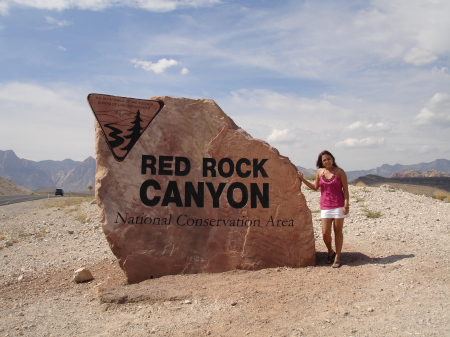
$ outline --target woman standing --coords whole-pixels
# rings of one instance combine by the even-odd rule
[[[341,253],[343,242],[343,228],[344,218],[348,216],[349,212],[349,197],[347,176],[343,169],[339,168],[335,161],[334,156],[328,151],[324,151],[319,154],[316,165],[318,169],[316,175],[315,182],[312,184],[304,178],[302,173],[298,170],[298,175],[305,185],[314,190],[320,189],[321,193],[320,203],[322,230],[322,236],[325,244],[328,250],[327,263],[329,264],[333,263],[332,268],[339,268],[341,265]],[[335,239],[335,252],[332,247],[332,227],[334,227]]]

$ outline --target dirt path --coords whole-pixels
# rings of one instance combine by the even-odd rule
[[[339,270],[325,264],[326,252],[320,236],[320,222],[318,214],[318,193],[303,189],[313,216],[316,235],[317,266],[298,269],[284,268],[268,269],[254,272],[234,271],[228,273],[168,276],[126,286],[123,274],[111,253],[98,223],[97,206],[85,202],[77,206],[51,206],[46,200],[0,207],[0,268],[0,336],[282,336],[450,336],[450,261],[449,257],[450,204],[386,187],[366,188],[351,186],[351,217],[345,222],[343,264]],[[93,281],[80,284],[72,282],[73,270],[86,265],[95,277]],[[368,218],[366,214],[373,216],[380,212],[379,218]]]

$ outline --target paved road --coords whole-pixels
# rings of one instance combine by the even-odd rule
[[[20,196],[0,196],[0,206],[5,205],[16,203],[24,202],[26,201],[30,201],[47,198],[53,198],[56,196],[52,195],[24,195]]]

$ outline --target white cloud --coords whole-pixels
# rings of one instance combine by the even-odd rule
[[[327,100],[332,100],[337,98],[337,96],[328,94],[329,93],[325,93],[321,95],[321,97]]]
[[[437,60],[439,58],[429,50],[422,48],[415,47],[411,49],[404,55],[403,60],[407,63],[413,64],[414,65],[419,66],[431,63]]]
[[[67,52],[67,48],[65,48],[65,47],[60,45],[60,46],[57,47],[57,50],[65,52],[66,50]]]
[[[294,141],[295,141],[295,135],[291,133],[289,129],[285,129],[281,130],[277,129],[273,129],[271,134],[268,136],[267,141],[271,143],[290,143]]]
[[[401,61],[405,56],[405,62],[423,65],[431,62],[442,56],[449,57],[450,39],[446,38],[450,27],[448,15],[450,9],[450,1],[397,0],[399,1],[374,0],[365,2],[363,6],[354,6],[356,2],[347,2],[340,7],[333,3],[309,2],[307,6],[299,1],[298,6],[290,5],[282,14],[278,11],[275,16],[271,11],[250,11],[245,19],[249,28],[237,32],[242,36],[249,36],[253,31],[264,29],[264,35],[259,39],[242,39],[230,34],[217,37],[220,39],[233,40],[233,48],[228,49],[233,55],[228,56],[243,64],[260,67],[297,77],[336,79],[341,86],[355,70],[360,74],[382,65],[392,66],[393,62]],[[225,45],[223,40],[214,45]],[[399,75],[391,70],[392,76]],[[261,48],[261,40],[265,42]],[[354,84],[355,77],[351,77]]]
[[[3,16],[8,14],[8,11],[9,7],[8,3],[4,2],[0,2],[0,15],[4,15]]]
[[[379,122],[380,123],[375,123],[363,124],[360,120],[349,125],[346,129],[352,131],[358,130],[362,130],[372,132],[382,131],[386,131],[391,129],[390,126],[385,123]]]
[[[368,138],[359,139],[353,138],[349,138],[343,141],[336,143],[336,147],[341,148],[377,148],[382,146],[386,143],[384,138],[380,138],[366,137]]]
[[[390,126],[384,123],[378,122],[380,123],[373,123],[369,124],[366,126],[366,130],[371,131],[383,131],[390,130]]]
[[[265,89],[256,89],[252,90],[242,89],[231,93],[231,99],[234,104],[238,104],[245,106],[246,110],[254,111],[258,113],[259,117],[263,114],[268,114],[278,120],[290,123],[301,123],[307,120],[318,118],[322,119],[332,115],[337,121],[342,119],[351,112],[347,109],[336,105],[324,99],[316,99],[298,96],[293,94],[287,94]],[[297,121],[293,120],[292,117],[300,119]],[[339,119],[335,117],[339,115]]]
[[[362,122],[358,121],[356,122],[355,122],[348,126],[347,129],[352,130],[354,130],[361,129],[363,126]]]
[[[186,68],[185,67],[181,70],[181,74],[184,75],[190,74],[189,73],[190,71]]]
[[[433,119],[435,118],[435,114],[426,107],[423,107],[420,112],[415,118],[415,123],[419,125],[427,124],[431,124]]]
[[[55,84],[53,88],[29,83],[12,82],[0,85],[0,121],[0,142],[3,150],[12,149],[18,155],[31,160],[42,160],[47,159],[62,160],[68,158],[76,160],[83,160],[94,154],[94,133],[93,124],[94,118],[86,101],[86,88],[67,87],[63,84]]]
[[[433,67],[432,69],[432,73],[439,74],[441,74],[447,77],[449,77],[450,75],[447,74],[448,68],[446,67],[440,67],[442,68],[437,67]]]
[[[58,20],[50,16],[45,16],[45,19],[47,23],[53,26],[61,27],[68,26],[72,24],[72,22],[65,20]]]
[[[415,125],[433,125],[434,127],[445,128],[450,127],[450,94],[440,93],[436,93],[427,103],[414,118]]]
[[[131,60],[131,63],[133,63],[137,69],[139,67],[147,71],[152,71],[155,73],[162,73],[168,68],[179,64],[176,60],[172,59],[169,60],[165,58],[163,58],[154,63],[150,61],[142,61],[134,59]]]
[[[86,10],[100,10],[112,7],[131,7],[144,9],[149,11],[160,12],[166,12],[185,7],[202,7],[211,6],[222,2],[219,0],[124,0],[120,1],[116,0],[81,0],[77,1],[71,0],[41,0],[37,1],[33,0],[3,0],[0,4],[0,14],[4,15],[8,14],[9,8],[14,6],[21,7],[29,7],[38,9],[53,10],[60,11],[75,8]]]

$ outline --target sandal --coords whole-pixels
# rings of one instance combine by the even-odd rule
[[[334,268],[340,268],[342,264],[341,263],[341,262],[337,260],[335,261],[334,262],[332,266]]]
[[[335,252],[330,256],[331,255],[327,255],[327,259],[326,263],[329,264],[333,263],[334,260],[336,255],[336,252]]]

